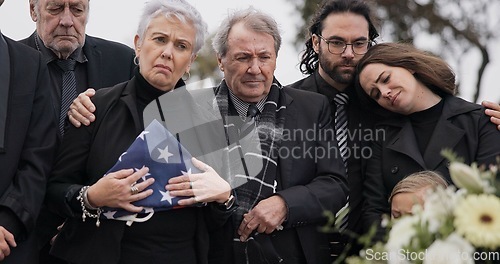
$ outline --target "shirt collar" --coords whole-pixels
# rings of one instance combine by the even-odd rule
[[[248,109],[250,105],[250,103],[244,101],[237,97],[231,90],[232,89],[228,89],[229,91],[230,98],[233,103],[233,104],[237,111],[239,116],[243,119],[245,119],[247,115]],[[267,94],[266,96],[256,103],[256,105],[260,113],[262,113],[265,103],[267,99]]]
[[[47,64],[53,61],[58,59],[58,58],[53,51],[48,48],[44,45],[42,40],[41,40],[36,32],[35,33],[35,43],[36,47],[42,54]],[[73,59],[79,63],[84,63],[88,61],[84,53],[83,52],[82,47],[78,47],[69,57]]]

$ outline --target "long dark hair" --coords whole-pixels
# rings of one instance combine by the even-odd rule
[[[378,63],[393,67],[400,67],[414,72],[415,78],[421,82],[435,93],[441,96],[454,95],[456,91],[455,78],[455,74],[448,64],[444,60],[437,56],[425,51],[417,49],[413,45],[405,43],[380,43],[369,49],[369,50],[358,63],[356,70],[356,76],[369,64]]]
[[[312,18],[309,28],[309,35],[305,44],[306,48],[301,57],[300,68],[301,72],[305,74],[311,74],[318,68],[319,60],[318,55],[314,50],[312,40],[312,35],[315,34],[319,35],[324,28],[323,22],[327,16],[333,13],[345,13],[349,12],[363,16],[367,20],[369,27],[369,40],[373,42],[379,35],[375,26],[374,23],[376,19],[373,13],[373,9],[369,3],[363,0],[332,0],[330,1],[325,1]]]

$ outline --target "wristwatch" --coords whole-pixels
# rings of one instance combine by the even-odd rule
[[[235,200],[235,196],[232,194],[231,193],[228,199],[228,200],[221,204],[219,205],[223,208],[227,210],[229,210],[234,204]]]

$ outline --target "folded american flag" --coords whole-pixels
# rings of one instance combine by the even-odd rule
[[[132,203],[137,206],[143,206],[144,208],[139,214],[133,213],[120,208],[103,208],[101,218],[127,221],[129,225],[133,222],[141,222],[146,221],[152,216],[154,212],[179,208],[178,201],[184,197],[171,197],[165,187],[170,178],[186,174],[202,172],[192,165],[191,160],[192,156],[166,128],[155,119],[140,134],[127,150],[120,156],[117,162],[107,173],[133,168],[136,171],[145,166],[149,168],[149,172],[143,177],[136,182],[139,183],[151,177],[155,178],[155,182],[146,189],[153,189],[153,194],[142,200]]]

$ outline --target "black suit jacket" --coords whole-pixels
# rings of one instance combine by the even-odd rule
[[[6,259],[4,263],[31,263],[26,257],[33,257],[32,252],[22,242],[33,230],[45,193],[46,179],[50,170],[55,151],[57,127],[50,94],[50,81],[46,66],[39,53],[10,39],[5,38],[9,49],[10,73],[8,84],[2,79],[0,104],[7,105],[7,114],[2,123],[6,125],[1,127],[4,137],[4,145],[0,152],[0,167],[2,171],[0,179],[0,225],[13,233],[18,245]]]
[[[361,106],[356,94],[350,86],[345,92],[349,95],[349,102],[347,106],[348,124],[349,133],[348,142],[348,147],[349,151],[347,180],[349,185],[349,208],[348,229],[358,234],[362,233],[363,226],[362,211],[364,203],[363,190],[364,172],[365,174],[367,156],[371,153],[371,146],[373,127],[376,121],[380,118]],[[338,91],[323,80],[317,71],[314,73],[290,85],[292,87],[303,90],[320,93],[318,86],[330,87],[332,91],[332,96],[327,96],[332,110],[332,119],[336,109],[336,105],[333,99],[333,94],[338,93]]]
[[[374,145],[373,157],[369,160],[368,165],[365,184],[366,208],[366,213],[372,223],[379,223],[381,214],[390,214],[390,206],[388,202],[388,198],[394,186],[406,176],[417,171],[428,170],[437,171],[451,183],[448,168],[449,163],[440,153],[442,149],[447,148],[451,149],[468,164],[475,161],[479,164],[490,164],[495,163],[495,159],[500,153],[500,133],[490,121],[488,116],[484,114],[484,108],[454,96],[446,96],[442,113],[435,128],[425,153],[421,155],[410,120],[405,116],[385,121],[376,127],[384,130],[385,137],[378,140]]]
[[[290,132],[295,131],[299,133],[281,141],[280,154],[278,161],[278,167],[279,171],[277,176],[278,186],[277,194],[285,200],[288,208],[288,217],[284,225],[284,229],[295,233],[299,240],[302,251],[308,263],[313,264],[331,263],[330,256],[329,242],[325,233],[319,232],[318,227],[326,221],[323,214],[326,210],[335,213],[345,204],[348,192],[344,166],[341,159],[335,157],[336,142],[331,133],[331,119],[329,103],[324,96],[317,94],[299,90],[285,86],[284,91],[286,98],[286,112],[284,130]],[[210,250],[212,256],[211,263],[232,263],[232,239],[235,228],[229,220],[222,229],[214,230],[210,234],[211,241]],[[316,151],[325,151],[325,157],[316,157]],[[293,242],[289,241],[280,241],[284,243],[290,243],[290,247],[284,246],[281,248],[290,248]],[[304,136],[299,136],[300,132],[304,133]],[[311,132],[315,137],[311,139]],[[309,133],[309,139],[305,134]],[[325,133],[328,129],[330,133]]]
[[[85,39],[85,43],[82,49],[88,60],[87,65],[87,81],[90,88],[99,89],[105,87],[110,87],[116,84],[130,80],[133,75],[135,67],[133,60],[135,55],[134,51],[129,47],[123,44],[86,35]],[[20,42],[36,49],[35,36],[36,32],[35,32],[27,38],[19,41]],[[61,92],[53,89],[52,94],[54,102],[60,102]],[[60,111],[60,103],[55,103],[55,110],[58,116]],[[38,45],[43,45],[40,40]]]

